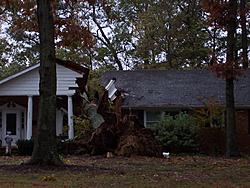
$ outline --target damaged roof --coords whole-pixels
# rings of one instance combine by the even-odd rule
[[[148,108],[188,108],[203,107],[207,102],[209,100],[215,101],[222,105],[225,105],[225,81],[216,77],[215,73],[208,70],[138,70],[134,71],[110,71],[103,74],[101,81],[104,87],[112,78],[116,78],[116,86],[121,90],[125,91],[126,94],[123,107],[128,108],[135,108],[139,109]],[[250,108],[250,70],[247,70],[235,83],[235,103],[237,108]]]

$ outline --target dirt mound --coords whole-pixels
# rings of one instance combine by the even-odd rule
[[[149,129],[143,128],[130,118],[130,119],[125,122],[117,124],[110,124],[104,123],[93,133],[91,138],[89,142],[91,153],[93,155],[105,154],[107,152],[112,152],[120,156],[129,156],[133,155],[150,156],[161,156],[162,151],[161,147],[154,137],[153,132]]]
[[[156,141],[152,132],[150,129],[143,128],[143,129],[134,130],[133,132],[128,132],[121,136],[119,142],[117,149],[115,151],[116,154],[120,156],[129,156],[133,155],[150,156],[161,156],[161,148],[157,141]]]

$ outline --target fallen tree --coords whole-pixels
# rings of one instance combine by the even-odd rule
[[[108,153],[106,152],[111,152],[116,155],[123,156],[139,155],[144,156],[153,156],[157,157],[162,156],[162,149],[159,143],[154,137],[153,132],[149,129],[142,126],[139,122],[136,116],[123,113],[121,107],[123,98],[119,93],[115,100],[113,108],[108,108],[110,107],[108,95],[108,91],[105,91],[100,101],[98,106],[93,104],[86,99],[87,96],[83,97],[84,102],[84,108],[91,120],[92,124],[96,126],[98,123],[100,124],[88,138],[84,137],[76,139],[73,143],[67,143],[72,145],[72,149],[71,153],[79,154],[88,153],[92,155],[100,155]]]

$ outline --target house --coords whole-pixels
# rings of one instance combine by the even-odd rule
[[[107,72],[102,75],[102,85],[105,86],[111,79],[115,78],[116,80],[115,84],[117,88],[123,91],[125,96],[122,108],[126,111],[136,114],[145,127],[147,127],[160,121],[160,118],[166,114],[175,114],[181,111],[193,111],[197,109],[202,109],[209,100],[213,99],[216,103],[225,108],[225,81],[216,77],[215,73],[208,70],[137,70],[133,71],[113,71]],[[250,138],[250,70],[247,70],[244,74],[235,81],[235,103],[237,115],[237,122],[236,123],[237,133],[242,140],[249,149]]]
[[[36,64],[23,70],[4,79],[0,80],[0,138],[2,141],[2,145],[5,145],[4,137],[5,137],[7,131],[11,131],[11,135],[14,139],[14,143],[20,139],[29,139],[36,135],[38,117],[39,101],[39,68],[40,64]],[[83,92],[85,89],[89,70],[80,65],[72,62],[57,60],[56,68],[57,74],[57,92],[56,90],[57,100],[56,125],[56,134],[60,136],[63,132],[63,127],[65,119],[68,121],[64,124],[68,124],[68,138],[71,139],[74,137],[74,126],[73,119],[74,113],[78,113],[80,104],[78,94],[77,96],[77,91]]]

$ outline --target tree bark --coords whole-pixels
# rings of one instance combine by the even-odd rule
[[[247,69],[249,65],[248,64],[248,56],[247,52],[248,46],[247,34],[246,21],[246,0],[241,0],[240,3],[240,16],[242,31],[242,48],[243,52],[242,50],[243,67],[245,69]]]
[[[226,119],[227,124],[226,131],[226,137],[227,141],[226,146],[226,156],[229,157],[235,157],[239,156],[238,145],[237,146],[236,129],[235,111],[234,98],[234,80],[232,79],[227,79],[226,82],[226,111],[227,111],[226,115],[227,121]]]
[[[51,165],[58,165],[62,164],[57,151],[56,140],[56,75],[55,47],[54,38],[54,27],[52,11],[51,6],[49,0],[37,0],[37,14],[39,27],[40,49],[40,70],[39,68],[40,77],[39,90],[40,94],[39,109],[38,130],[38,134],[35,139],[35,143],[30,164]]]
[[[239,156],[239,154],[236,136],[236,127],[235,112],[234,91],[234,75],[227,75],[226,82],[226,109],[227,115],[226,140],[227,138],[226,145],[226,156],[228,157],[232,157]],[[237,13],[237,1],[233,0],[229,0],[229,6],[230,18],[227,25],[228,36],[227,37],[227,62],[225,62],[233,65],[231,67],[233,70],[236,59],[235,54],[236,45],[236,41]]]

